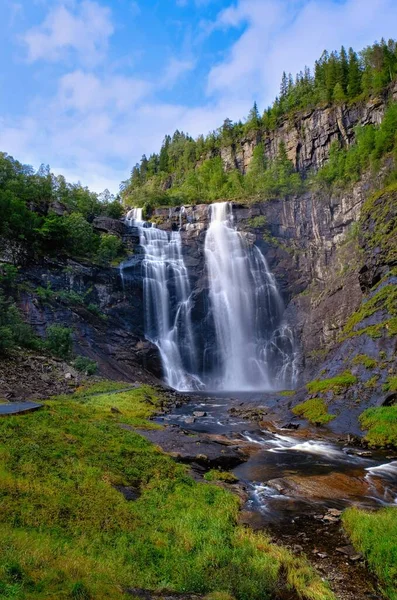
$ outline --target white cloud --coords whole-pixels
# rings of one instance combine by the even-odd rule
[[[249,100],[256,99],[263,105],[270,103],[278,92],[282,71],[296,73],[306,65],[311,66],[325,48],[330,50],[339,48],[342,44],[351,45],[358,49],[382,36],[391,37],[395,36],[395,24],[397,20],[397,3],[393,0],[373,0],[366,2],[359,0],[347,0],[341,4],[328,0],[305,0],[301,2],[282,0],[240,0],[235,4],[220,13],[212,28],[229,28],[245,26],[244,31],[233,45],[224,60],[211,69],[208,80],[208,95]]]
[[[85,0],[72,9],[67,7],[64,3],[52,8],[42,24],[27,31],[23,38],[23,40],[27,46],[29,63],[40,59],[52,62],[61,60],[71,51],[76,53],[78,57],[84,64],[93,65],[98,63],[103,57],[106,52],[108,41],[114,30],[111,20],[111,13],[109,8],[102,6],[91,0]]]
[[[69,109],[83,113],[88,112],[93,113],[99,109],[108,109],[113,115],[132,109],[136,103],[148,94],[152,87],[150,83],[140,79],[118,75],[105,76],[101,78],[89,72],[78,70],[60,77],[58,94],[54,103],[64,110]]]
[[[181,76],[195,68],[195,62],[191,60],[181,60],[176,58],[172,58],[167,65],[163,76],[161,80],[160,85],[165,87],[170,88],[176,83]]]
[[[141,156],[158,150],[164,135],[178,128],[195,136],[220,126],[225,118],[239,119],[247,114],[255,98],[262,106],[272,100],[277,92],[282,71],[298,72],[306,64],[312,65],[325,47],[332,49],[344,44],[359,48],[382,36],[393,37],[397,15],[397,3],[393,0],[347,0],[343,3],[323,0],[239,0],[221,13],[212,25],[212,30],[237,28],[238,38],[226,51],[222,61],[209,67],[207,79],[203,79],[208,94],[197,107],[161,102],[161,91],[169,88],[196,66],[193,60],[172,58],[161,72],[150,81],[138,76],[119,75],[108,61],[106,46],[113,29],[110,12],[93,1],[73,2],[52,7],[44,23],[26,34],[30,60],[62,58],[73,50],[80,59],[76,68],[59,78],[57,90],[53,98],[36,98],[25,117],[14,122],[0,122],[0,138],[4,149],[21,160],[37,165],[41,162],[50,162],[56,172],[64,173],[70,180],[78,180],[98,191],[107,187],[114,192],[118,190],[118,183],[127,177],[132,166]],[[89,69],[102,57],[101,70]],[[86,20],[87,11],[96,18]],[[133,66],[139,69],[138,57]]]

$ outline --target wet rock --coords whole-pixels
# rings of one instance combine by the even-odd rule
[[[291,430],[295,430],[299,429],[300,425],[299,423],[293,423],[291,422],[287,424],[281,426],[281,429]]]
[[[185,423],[188,424],[194,424],[195,422],[195,418],[193,417],[186,417],[184,420]]]
[[[124,486],[118,485],[114,487],[122,494],[127,501],[133,501],[137,500],[140,496],[140,491],[135,488],[131,486]]]
[[[208,414],[204,411],[195,411],[191,414],[193,414],[193,417],[198,418],[206,417],[207,415]]]
[[[351,455],[355,455],[361,457],[372,457],[373,455],[373,453],[371,451],[367,450],[363,450],[352,448],[350,448],[346,450],[346,454]]]

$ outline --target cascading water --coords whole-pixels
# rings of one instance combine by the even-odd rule
[[[133,209],[127,214],[126,223],[139,229],[140,243],[144,250],[144,256],[142,261],[144,290],[145,322],[145,332],[147,339],[156,344],[160,352],[165,380],[168,385],[180,391],[185,390],[197,389],[203,386],[196,374],[196,352],[191,321],[190,288],[188,274],[183,259],[180,233],[163,231],[142,220],[142,209]]]
[[[212,312],[216,333],[218,372],[215,376],[215,388],[226,390],[250,390],[282,388],[293,384],[296,376],[294,365],[293,340],[292,330],[282,321],[284,307],[275,279],[269,269],[265,258],[255,245],[249,245],[242,234],[233,227],[232,207],[230,203],[218,203],[211,206],[211,223],[206,235],[205,246],[205,254],[209,280],[210,298]]]
[[[191,314],[191,292],[188,274],[183,257],[180,231],[168,232],[156,228],[142,220],[142,209],[133,209],[127,214],[126,223],[137,228],[144,253],[142,262],[144,286],[145,332],[147,338],[158,346],[161,356],[165,379],[168,385],[180,391],[203,389],[232,391],[282,389],[294,385],[296,377],[292,331],[283,321],[284,306],[274,278],[263,255],[255,245],[249,245],[244,236],[234,228],[231,203],[218,203],[211,206],[211,222],[205,238],[205,257],[209,283],[209,324],[200,324],[203,347],[197,348]],[[182,225],[182,210],[180,216],[180,230]],[[124,282],[122,264],[121,275]]]

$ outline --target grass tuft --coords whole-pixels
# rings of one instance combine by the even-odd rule
[[[381,447],[392,446],[397,448],[397,405],[387,407],[375,407],[367,409],[361,414],[359,419],[362,428],[368,430],[365,439],[371,447]]]
[[[319,398],[310,399],[294,407],[292,410],[293,413],[306,419],[310,422],[316,425],[322,425],[326,424],[335,418],[337,416],[328,413],[328,409],[326,404],[324,400]]]
[[[350,371],[346,371],[341,374],[332,378],[324,379],[320,380],[320,379],[310,382],[306,385],[308,392],[313,394],[323,392],[334,391],[332,392],[338,393],[357,382],[357,377],[353,375]]]

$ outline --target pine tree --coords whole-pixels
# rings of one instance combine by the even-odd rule
[[[284,70],[282,77],[280,88],[280,99],[282,100],[286,97],[288,92],[289,82],[286,72]]]
[[[349,64],[347,54],[343,45],[340,53],[340,77],[339,81],[345,94],[347,93],[348,83],[349,68]]]
[[[351,47],[349,50],[348,81],[348,96],[351,100],[356,97],[360,94],[362,90],[361,83],[362,77],[362,73],[357,55]]]

